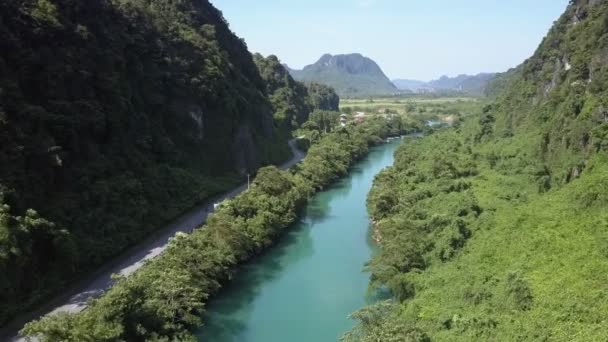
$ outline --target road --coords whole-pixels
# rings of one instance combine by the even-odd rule
[[[78,313],[86,307],[89,300],[101,295],[113,285],[112,274],[127,276],[143,266],[145,262],[161,254],[165,249],[170,239],[178,232],[189,233],[204,223],[209,213],[213,212],[214,204],[234,197],[242,192],[247,188],[247,184],[243,184],[238,187],[190,210],[152,236],[119,257],[102,267],[86,279],[82,280],[68,288],[63,294],[55,298],[38,310],[24,315],[15,319],[0,331],[0,341],[27,341],[16,333],[28,322],[49,314],[64,312]],[[296,148],[295,140],[290,140],[289,145],[294,155],[291,159],[279,166],[283,170],[288,169],[302,160],[306,154]]]

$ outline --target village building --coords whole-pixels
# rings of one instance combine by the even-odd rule
[[[363,112],[356,112],[354,118],[356,123],[363,123],[361,122],[365,121],[366,114]]]
[[[345,127],[347,122],[347,114],[344,113],[340,115],[340,123],[342,127]]]

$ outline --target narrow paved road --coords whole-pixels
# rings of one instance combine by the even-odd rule
[[[112,274],[118,274],[127,276],[141,267],[146,261],[159,255],[164,251],[170,238],[179,232],[189,233],[204,223],[209,213],[213,211],[214,204],[234,197],[246,189],[248,184],[243,184],[238,187],[224,194],[218,196],[194,208],[171,223],[157,233],[101,268],[93,275],[67,289],[64,294],[52,300],[39,310],[22,316],[16,319],[0,331],[0,340],[15,341],[26,341],[21,337],[17,336],[18,331],[22,328],[25,323],[46,315],[62,312],[70,312],[74,313],[82,311],[86,306],[89,300],[99,296],[113,285]],[[295,140],[290,140],[289,145],[293,153],[293,157],[279,167],[284,170],[290,168],[302,160],[306,154],[296,148]]]

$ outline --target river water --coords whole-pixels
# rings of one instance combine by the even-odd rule
[[[252,262],[242,267],[233,281],[211,300],[203,319],[205,324],[198,333],[199,341],[220,342],[286,342],[335,341],[355,324],[347,316],[368,303],[367,288],[370,275],[362,271],[364,265],[371,257],[374,247],[370,234],[369,218],[366,209],[366,198],[376,174],[393,163],[393,154],[400,140],[396,139],[383,145],[372,148],[368,156],[353,167],[349,175],[325,191],[317,194],[312,198],[299,222],[285,234],[278,244]]]

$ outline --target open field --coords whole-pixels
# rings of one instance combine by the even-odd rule
[[[420,96],[415,97],[394,97],[368,98],[351,98],[341,99],[340,107],[345,106],[355,106],[365,104],[373,104],[396,105],[402,105],[410,102],[419,103],[435,103],[458,102],[477,102],[481,99],[473,97],[442,97]]]
[[[406,119],[415,119],[426,121],[430,120],[447,122],[451,124],[457,121],[462,117],[479,112],[482,107],[486,102],[482,99],[467,97],[420,97],[394,98],[386,97],[388,98],[366,99],[342,99],[340,103],[340,110],[348,114],[365,113],[365,115],[387,115],[389,114],[398,115]]]

